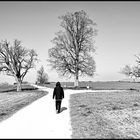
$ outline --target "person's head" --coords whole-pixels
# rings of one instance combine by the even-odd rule
[[[56,86],[61,86],[60,82],[58,82],[57,81]]]

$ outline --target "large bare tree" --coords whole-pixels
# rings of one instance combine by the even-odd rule
[[[85,11],[82,10],[77,12],[72,13],[68,13],[58,18],[61,20],[61,27],[65,30],[63,31],[59,31],[56,35],[56,36],[52,41],[55,45],[54,47],[49,49],[48,54],[49,52],[49,57],[48,61],[50,62],[51,67],[57,71],[60,76],[66,76],[70,78],[73,76],[75,77],[75,86],[78,86],[79,80],[79,76],[83,76],[87,75],[89,76],[93,76],[96,68],[94,59],[93,58],[93,52],[95,52],[94,42],[93,37],[97,34],[97,30],[92,28],[96,26],[96,25],[88,16]]]
[[[23,80],[23,79],[29,70],[35,66],[35,61],[37,60],[37,56],[36,52],[32,49],[26,49],[26,48],[22,46],[21,41],[15,39],[12,46],[7,40],[3,41],[0,42],[0,71],[5,73],[6,75],[13,76],[15,79],[17,83],[17,91],[21,91],[21,84]]]

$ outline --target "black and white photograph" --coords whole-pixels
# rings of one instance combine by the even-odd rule
[[[92,139],[140,139],[140,1],[0,1],[0,139]]]

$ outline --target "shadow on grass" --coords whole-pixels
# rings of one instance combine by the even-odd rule
[[[67,109],[66,107],[62,107],[60,110],[60,113],[64,111],[64,110],[68,110]]]

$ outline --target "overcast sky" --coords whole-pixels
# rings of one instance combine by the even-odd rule
[[[135,59],[134,55],[140,53],[140,2],[120,2],[108,2],[110,1],[102,2],[97,2],[93,1],[89,2],[80,1],[74,2],[67,1],[39,2],[17,2],[4,2],[0,1],[0,40],[6,39],[12,43],[15,38],[21,40],[23,45],[27,48],[35,49],[38,54],[40,61],[36,66],[36,69],[32,70],[26,75],[25,80],[31,82],[35,82],[36,78],[36,71],[43,65],[45,69],[49,76],[49,81],[64,81],[67,79],[58,77],[58,75],[55,70],[50,72],[50,68],[47,65],[48,49],[54,46],[50,41],[55,37],[55,33],[62,29],[60,26],[60,21],[57,17],[67,13],[68,12],[73,12],[81,10],[84,10],[93,21],[97,23],[98,34],[95,38],[96,53],[94,54],[94,58],[96,62],[96,73],[94,78],[88,78],[86,77],[79,80],[107,81],[121,80],[127,77],[119,73],[120,69],[126,64],[135,65]],[[14,78],[6,76],[1,75],[0,82],[14,82]]]

